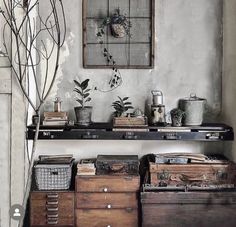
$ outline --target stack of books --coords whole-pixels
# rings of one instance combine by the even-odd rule
[[[94,159],[85,159],[81,160],[81,162],[77,164],[77,175],[95,175],[96,173],[95,161],[97,160]]]
[[[43,125],[52,126],[62,125],[66,125],[68,122],[68,113],[66,112],[44,112],[44,116]]]

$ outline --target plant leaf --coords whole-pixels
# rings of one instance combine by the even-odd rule
[[[76,99],[76,101],[80,103],[81,106],[83,106],[83,101],[79,99]]]
[[[124,97],[123,100],[124,101],[128,100],[130,98],[128,97]]]
[[[125,102],[124,105],[132,105],[132,103],[130,102]]]
[[[88,85],[89,79],[84,80],[81,84],[82,91],[83,90],[85,90],[86,89]]]
[[[91,98],[90,97],[86,99],[85,102],[87,102],[91,101]]]
[[[76,80],[74,80],[74,83],[79,87],[81,87],[81,84]]]
[[[91,91],[91,89],[87,89],[83,92],[86,93],[88,92]]]
[[[81,95],[82,97],[82,93],[78,88],[74,88],[74,90],[72,91],[74,91]]]
[[[86,98],[91,94],[87,93],[86,93],[82,96],[85,98]]]

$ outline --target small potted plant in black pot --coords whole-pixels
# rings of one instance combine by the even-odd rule
[[[120,9],[118,8],[116,8],[114,13],[110,16],[104,18],[102,23],[99,28],[99,30],[97,34],[97,37],[102,37],[103,34],[105,34],[105,32],[104,30],[106,26],[110,26],[111,34],[113,37],[118,38],[122,38],[126,35],[130,36],[130,32],[131,24],[127,17],[124,15],[120,13]]]
[[[172,126],[177,127],[183,126],[182,125],[182,119],[185,113],[181,109],[177,108],[175,108],[170,111],[172,123]]]
[[[76,92],[77,96],[76,100],[80,105],[81,106],[74,107],[77,123],[77,124],[82,125],[88,125],[91,123],[92,107],[93,106],[86,106],[87,103],[91,101],[90,94],[91,89],[88,88],[89,80],[90,79],[85,79],[85,80],[81,82],[81,83],[74,79],[75,87],[73,91]]]

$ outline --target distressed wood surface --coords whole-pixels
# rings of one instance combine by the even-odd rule
[[[77,176],[76,179],[76,191],[79,192],[134,192],[139,190],[140,178],[139,176],[113,176],[101,175],[97,175],[95,176]]]
[[[155,227],[162,226],[181,227],[185,226],[198,227],[223,227],[221,226],[231,227],[235,226],[236,220],[235,212],[236,204],[236,192],[182,192],[178,193],[174,192],[165,192],[161,193],[150,192],[141,194],[142,210],[142,219],[143,227]]]
[[[74,226],[74,193],[72,192],[61,192],[50,191],[46,192],[32,192],[30,198],[30,220],[31,226],[37,226],[42,225],[47,226],[48,222],[48,219],[51,215],[51,217],[55,215],[56,217],[55,219],[60,226]],[[51,198],[49,197],[53,194],[57,196],[55,198]],[[50,209],[54,209],[55,210],[50,210]]]
[[[102,209],[102,208],[106,209],[109,205],[113,208],[115,209],[120,208],[137,208],[138,204],[137,195],[136,193],[76,193],[76,208],[98,208]]]
[[[77,209],[76,212],[76,227],[99,227],[103,226],[122,227],[126,226],[129,227],[137,227],[138,225],[138,217],[137,219],[138,214],[137,209],[128,210],[124,209]]]

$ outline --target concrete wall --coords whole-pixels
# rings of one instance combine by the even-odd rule
[[[164,94],[164,100],[167,112],[171,109],[176,106],[178,99],[188,96],[193,92],[199,96],[208,99],[208,117],[212,121],[216,120],[221,110],[222,41],[222,0],[200,0],[196,1],[182,0],[156,0],[155,17],[155,67],[151,70],[120,70],[122,75],[123,81],[122,86],[112,92],[106,93],[96,91],[92,91],[93,121],[108,121],[112,112],[111,104],[118,96],[129,96],[135,107],[145,110],[145,103],[151,104],[151,89],[161,89]],[[51,96],[45,106],[45,110],[52,110],[53,105],[52,101],[57,95],[61,97],[63,101],[63,109],[70,112],[70,118],[75,119],[73,108],[76,104],[73,92],[73,80],[77,75],[81,79],[90,78],[92,87],[98,86],[101,89],[106,89],[106,83],[110,80],[111,71],[108,69],[84,69],[82,66],[82,0],[73,0],[68,4],[64,3],[67,17],[67,36],[62,54],[61,62],[57,80],[53,90]],[[215,148],[209,148],[206,144],[192,143],[135,142],[110,142],[106,141],[92,142],[76,141],[46,142],[40,141],[38,149],[38,152],[49,153],[73,153],[78,157],[86,157],[94,156],[98,153],[136,153],[140,155],[151,152],[174,151],[207,152],[212,150],[221,152],[223,148],[220,144]]]
[[[124,96],[129,96],[135,107],[138,107],[144,110],[146,99],[150,103],[152,89],[159,89],[163,91],[167,111],[176,106],[177,100],[187,96],[192,92],[196,93],[198,96],[207,98],[211,115],[218,115],[221,105],[221,80],[222,40],[222,0],[200,0],[196,1],[180,0],[157,0],[155,8],[156,17],[155,20],[155,68],[151,70],[121,70],[122,77],[124,82],[122,86],[110,93],[102,93],[97,91],[93,91],[91,104],[94,106],[93,121],[107,121],[112,113],[111,102],[117,99],[117,95]],[[76,104],[73,92],[73,80],[77,75],[82,79],[89,77],[91,80],[91,87],[97,86],[101,89],[107,89],[106,84],[109,80],[111,75],[111,70],[85,69],[82,66],[82,0],[73,0],[68,4],[64,3],[67,17],[67,37],[61,59],[61,65],[58,75],[57,81],[51,96],[51,100],[58,94],[63,100],[63,108],[71,112],[71,117],[74,118],[73,108]],[[46,109],[50,109],[51,103],[47,103]]]
[[[236,69],[236,44],[235,46],[236,38],[236,29],[235,25],[236,21],[236,2],[233,0],[224,1],[224,22],[223,26],[224,30],[224,50],[223,79],[223,115],[224,121],[231,125],[236,130],[236,120],[235,116],[236,106],[236,75],[235,77]],[[236,160],[236,156],[235,152],[236,148],[236,142],[233,142],[227,145],[228,148],[226,153],[229,158]]]

